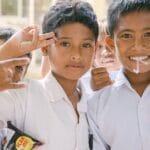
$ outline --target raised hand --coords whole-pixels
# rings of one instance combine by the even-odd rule
[[[13,58],[24,55],[24,54],[28,53],[33,50],[36,49],[47,46],[53,43],[54,43],[55,39],[56,39],[54,34],[53,32],[44,34],[39,34],[39,30],[37,26],[29,26],[19,31],[15,34],[6,42],[0,47],[0,60],[8,59]]]

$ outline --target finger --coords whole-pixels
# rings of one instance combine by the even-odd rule
[[[54,32],[49,32],[51,33],[40,34],[39,36],[39,40],[42,40],[54,38],[55,35]]]
[[[96,86],[97,85],[102,85],[106,83],[112,83],[111,79],[107,78],[102,79],[104,80],[97,80],[94,82]]]
[[[48,39],[50,40],[45,40],[41,42],[40,41],[37,48],[41,48],[46,46],[51,45],[56,42],[55,41],[54,39]]]
[[[22,30],[25,32],[28,32],[33,29],[38,29],[38,26],[36,25],[31,25],[26,27]]]
[[[32,47],[31,45],[32,49],[35,49],[37,44],[38,44],[39,36],[39,31],[36,29],[34,29],[33,32],[33,38],[31,43]]]
[[[20,65],[18,66],[26,65],[30,63],[30,59],[26,58],[16,58],[12,59],[6,60],[4,66],[10,68],[10,67],[14,67]]]
[[[13,73],[12,69],[8,68],[7,69],[5,77],[5,81],[7,85],[9,83],[12,82],[13,74]]]
[[[101,80],[106,79],[104,78],[110,79],[110,78],[109,74],[104,72],[104,73],[97,74],[92,76],[93,78]]]
[[[91,72],[93,75],[103,73],[107,73],[108,75],[108,72],[106,68],[104,67],[101,67],[93,69],[92,68]]]

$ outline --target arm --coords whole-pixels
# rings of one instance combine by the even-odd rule
[[[49,57],[47,56],[42,56],[41,70],[41,73],[42,77],[45,77],[46,75],[50,70],[50,66]]]
[[[51,44],[55,41],[54,34],[54,33],[50,32],[52,33],[41,34],[40,36],[37,26],[29,26],[21,30],[15,34],[6,42],[2,45],[0,47],[0,60],[8,59],[20,56],[30,52],[31,51],[39,48],[44,47]]]

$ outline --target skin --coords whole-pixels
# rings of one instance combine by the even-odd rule
[[[37,26],[29,26],[21,30],[15,34],[6,42],[0,46],[0,87],[0,91],[2,90],[20,88],[25,87],[25,85],[20,83],[17,83],[13,81],[14,68],[17,66],[21,66],[24,65],[29,64],[29,60],[27,59],[16,59],[16,57],[22,56],[30,52],[35,49],[43,47],[51,44],[54,43],[55,39],[54,38],[54,33],[39,34],[39,30],[38,30]]]
[[[23,56],[18,58],[24,58],[29,59],[29,64],[24,65],[20,66],[22,65],[17,66],[14,68],[14,72],[12,80],[15,82],[18,82],[22,80],[26,74],[30,63],[31,61],[31,59],[26,55]]]
[[[104,67],[109,71],[114,71],[119,69],[120,67],[118,60],[116,58],[115,54],[115,50],[110,48],[107,44],[106,46],[105,39],[105,37],[101,37],[99,40],[99,46],[96,51],[96,56],[95,60],[96,64],[94,64],[98,67]],[[104,39],[101,39],[102,38]]]
[[[16,33],[6,42],[2,45],[0,47],[0,60],[10,59],[11,58],[15,58],[26,54],[34,50],[51,44],[55,41],[54,37],[54,33],[39,34],[39,28],[38,30],[37,26],[29,26],[21,30]]]
[[[77,103],[79,102],[80,98],[80,93],[78,89],[77,91],[77,83],[80,77],[86,72],[87,72],[90,67],[91,66],[96,47],[96,42],[93,34],[89,28],[82,24],[78,23],[68,23],[56,29],[57,37],[57,42],[49,47],[43,49],[44,55],[46,54],[49,56],[49,60],[51,65],[51,70],[53,74],[57,80],[61,85],[66,93],[72,104],[76,112],[77,112]]]
[[[149,85],[150,81],[150,65],[145,65],[142,63],[139,64],[139,72],[138,74],[133,71],[135,70],[137,66],[137,62],[136,61],[131,59],[131,57],[146,56],[148,56],[144,61],[150,62],[150,12],[148,11],[144,11],[140,12],[132,12],[120,18],[118,24],[115,29],[114,32],[113,42],[116,50],[117,55],[121,62],[123,67],[124,73],[128,79],[132,86],[137,92],[141,97],[147,86]]]
[[[12,80],[13,78],[14,73],[13,72],[14,68],[19,65],[25,65],[29,64],[29,60],[25,58],[14,58],[12,59],[0,61],[0,91],[8,89],[14,89],[21,88],[25,87],[25,85],[20,83],[17,83]]]
[[[20,65],[13,67],[11,71],[12,73],[12,81],[14,82],[18,82],[22,80],[26,73],[28,68],[29,64],[25,64],[27,65]],[[26,54],[20,57],[17,58],[22,58],[29,59],[29,63],[31,60]],[[4,44],[6,41],[4,40],[0,40],[0,45]]]

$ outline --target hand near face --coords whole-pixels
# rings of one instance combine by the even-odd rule
[[[98,68],[93,68],[91,71],[91,87],[93,90],[94,91],[99,90],[105,87],[106,86],[110,85],[114,82],[110,79],[109,74],[106,69],[107,68],[101,67]]]
[[[13,58],[15,59],[3,60],[5,61],[0,61],[0,91],[8,89],[16,89],[20,88],[25,87],[25,85],[21,83],[17,83],[13,82],[12,78],[13,80],[13,77],[14,71],[13,71],[16,66],[21,65],[27,65],[29,62],[29,60],[25,58]]]
[[[0,47],[0,58],[1,60],[13,58],[24,55],[24,54],[28,53],[33,50],[36,49],[47,46],[53,43],[54,41],[54,33],[39,34],[39,28],[38,30],[37,26],[29,26],[21,30],[15,34],[5,43]]]

